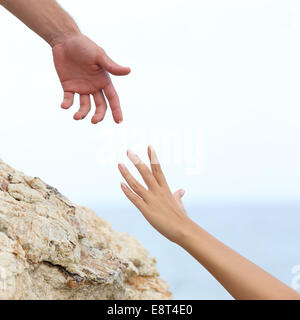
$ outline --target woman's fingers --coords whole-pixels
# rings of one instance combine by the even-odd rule
[[[72,92],[64,92],[64,97],[63,101],[61,105],[61,108],[65,109],[69,109],[73,104],[74,100],[74,93]]]
[[[184,196],[185,192],[183,189],[181,189],[177,190],[174,194],[174,197],[177,202],[181,204],[182,204],[182,197]]]
[[[173,196],[174,196],[175,199],[177,203],[184,213],[187,215],[186,211],[182,202],[182,197],[184,196],[185,192],[183,189],[180,189],[176,191]]]
[[[91,109],[91,105],[90,96],[88,95],[80,95],[80,107],[79,111],[75,113],[74,118],[75,120],[79,120],[84,119],[90,110]]]
[[[174,191],[174,195],[173,195],[178,204],[182,204],[182,198],[184,195],[185,191],[182,189],[177,190],[175,193]]]
[[[165,177],[162,170],[156,153],[153,147],[149,145],[148,150],[148,155],[150,162],[152,172],[157,182],[160,186],[164,186],[168,187],[168,185]]]
[[[124,193],[129,200],[141,211],[143,211],[145,208],[146,203],[138,196],[130,190],[130,189],[126,184],[122,182],[121,185],[121,187]]]
[[[147,166],[147,165],[143,163],[139,157],[133,152],[131,150],[127,150],[127,155],[128,157],[136,167],[141,175],[147,186],[152,190],[156,188],[157,187],[157,183],[151,171]]]
[[[95,124],[103,120],[104,117],[107,109],[107,105],[102,91],[99,91],[93,95],[96,108],[95,114],[94,115],[91,120],[93,124]]]
[[[126,181],[133,191],[143,199],[147,198],[147,192],[146,188],[143,187],[131,174],[123,163],[119,163],[118,167],[122,176],[123,176]]]

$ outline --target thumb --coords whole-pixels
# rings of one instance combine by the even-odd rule
[[[103,52],[99,55],[98,62],[100,66],[101,64],[101,67],[110,73],[114,75],[120,76],[129,74],[131,70],[130,69],[129,67],[125,67],[121,66],[116,63],[104,52]]]
[[[182,197],[184,196],[185,192],[183,189],[181,189],[177,190],[174,194],[174,197],[177,202],[182,205]]]
[[[182,202],[182,197],[184,196],[185,192],[183,189],[180,189],[176,191],[173,195],[176,201],[184,214],[187,215],[187,213]]]

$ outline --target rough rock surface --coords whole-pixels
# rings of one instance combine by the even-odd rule
[[[156,261],[140,243],[130,235],[114,231],[108,223],[91,210],[81,206],[74,205],[54,188],[44,183],[41,179],[29,177],[0,161],[0,299],[172,299],[166,283],[160,278],[155,265]]]

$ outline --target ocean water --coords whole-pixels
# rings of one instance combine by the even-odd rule
[[[300,265],[300,205],[293,204],[285,205],[240,205],[236,206],[226,205],[215,206],[211,205],[199,206],[191,204],[185,204],[190,217],[209,232],[238,252],[254,262],[290,286],[293,278],[292,269],[294,265]],[[157,267],[162,278],[168,282],[175,299],[233,299],[226,291],[198,262],[181,248],[169,241],[152,228],[137,209],[129,203],[97,206],[86,204],[113,225],[116,230],[129,233],[135,237],[144,245],[157,260]]]

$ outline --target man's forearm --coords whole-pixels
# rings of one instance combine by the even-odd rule
[[[79,29],[74,21],[60,6],[55,0],[0,0],[0,4],[4,6],[9,11],[18,18],[31,29],[39,35],[53,47],[56,44],[63,41],[68,36],[80,33]]]

